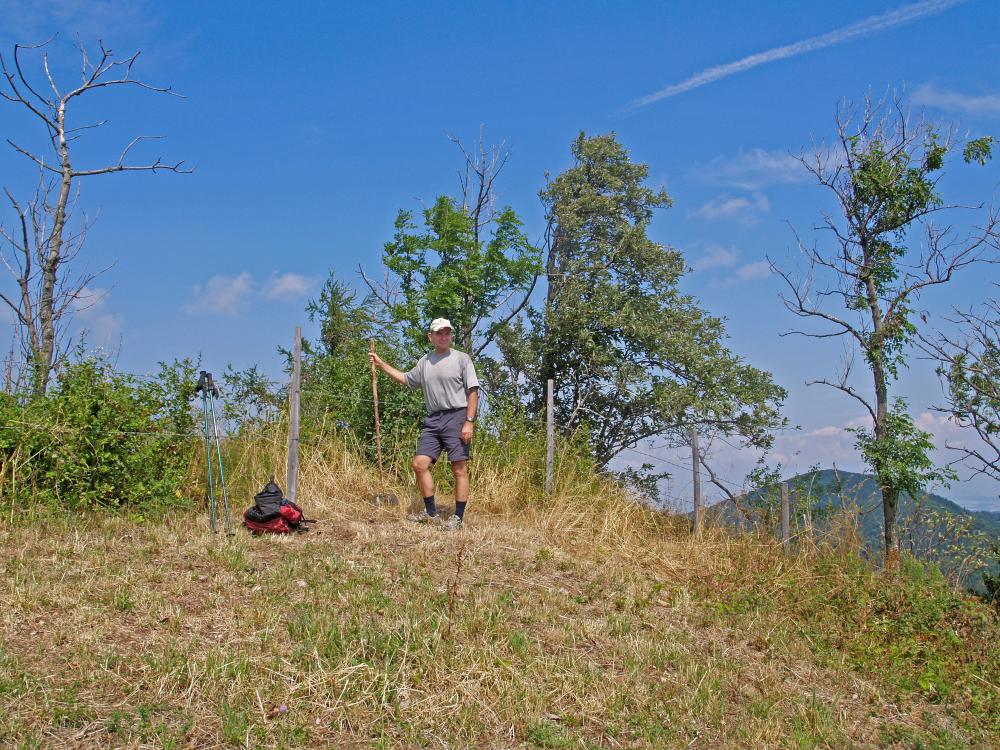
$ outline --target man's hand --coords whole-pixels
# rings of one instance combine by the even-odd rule
[[[401,372],[383,360],[376,354],[370,351],[369,356],[370,363],[385,373],[393,380],[402,385],[406,385],[406,376]]]
[[[469,444],[473,438],[474,430],[474,423],[467,420],[466,419],[461,430],[460,437],[464,444]]]

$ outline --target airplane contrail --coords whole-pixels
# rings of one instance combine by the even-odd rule
[[[628,105],[627,110],[634,110],[664,99],[686,92],[731,75],[745,71],[761,65],[835,45],[853,39],[875,33],[931,15],[940,13],[967,0],[923,0],[883,14],[869,17],[833,31],[798,42],[751,55],[734,62],[708,68],[693,75],[681,83],[670,85],[650,94],[635,100]]]

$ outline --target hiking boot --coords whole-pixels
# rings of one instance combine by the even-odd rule
[[[464,529],[464,524],[462,519],[455,515],[453,515],[442,523],[442,529],[448,531],[454,531]]]
[[[439,523],[440,521],[437,515],[433,516],[429,515],[425,510],[420,511],[420,512],[412,514],[407,517],[408,521],[419,524],[426,524]]]

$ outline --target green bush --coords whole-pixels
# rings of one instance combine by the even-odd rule
[[[989,572],[984,572],[982,576],[987,602],[991,602],[1000,611],[1000,573],[994,575]],[[1000,563],[1000,542],[994,542],[990,552],[991,556],[996,563]]]
[[[65,366],[46,396],[23,401],[6,395],[0,403],[0,417],[5,428],[0,431],[0,459],[3,502],[76,511],[100,507],[150,511],[185,503],[183,489],[197,442],[188,400],[193,394],[196,366],[188,360],[161,365],[159,377],[149,382],[117,372],[100,358],[85,358]]]
[[[368,340],[345,341],[335,354],[309,355],[303,365],[301,399],[301,439],[304,444],[310,442],[318,443],[327,435],[348,429],[369,460],[374,462],[376,455],[375,422],[371,372],[368,356]],[[397,384],[384,374],[379,372],[379,399],[381,443],[387,469],[409,473],[409,463],[425,411],[421,393]],[[380,342],[378,352],[385,360],[402,370],[409,370],[416,361],[413,356],[392,346],[391,342]]]

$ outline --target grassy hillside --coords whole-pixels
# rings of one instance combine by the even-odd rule
[[[715,530],[690,539],[686,521],[640,509],[601,481],[563,468],[554,498],[541,500],[528,470],[477,465],[467,530],[451,533],[406,524],[398,509],[375,509],[366,500],[380,485],[349,453],[332,444],[305,455],[299,496],[320,522],[314,533],[288,538],[211,535],[204,513],[191,511],[137,524],[126,518],[48,516],[0,528],[0,553],[5,565],[0,611],[0,746],[23,748],[284,748],[301,747],[376,748],[979,748],[1000,745],[1000,628],[995,613],[909,564],[887,576],[866,568],[848,527],[825,546],[786,556],[771,541],[750,536],[734,540]],[[266,468],[249,448],[232,459],[236,495],[244,498]]]

